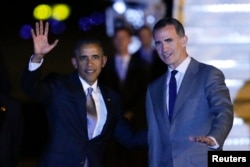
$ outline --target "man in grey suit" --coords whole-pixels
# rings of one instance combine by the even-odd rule
[[[165,18],[158,21],[153,28],[153,34],[155,42],[155,46],[159,56],[164,63],[168,65],[168,69],[166,73],[149,85],[147,92],[146,103],[146,108],[148,127],[149,157],[149,167],[188,167],[192,166],[203,167],[207,167],[207,155],[209,150],[222,150],[224,142],[232,127],[233,121],[233,106],[230,97],[229,91],[225,83],[225,78],[223,73],[218,69],[212,66],[201,63],[188,55],[186,48],[188,39],[182,24],[177,20],[173,18]],[[169,118],[169,106],[171,102],[167,101],[173,99],[173,96],[168,94],[173,90],[168,88],[170,84],[170,75],[173,70],[178,71],[175,76],[177,96],[173,108],[172,118]]]

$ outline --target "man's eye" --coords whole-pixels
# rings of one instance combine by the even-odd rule
[[[83,60],[83,61],[87,60],[87,56],[81,56],[80,55],[79,60]]]
[[[173,41],[172,39],[167,39],[166,42],[169,43]]]
[[[159,45],[159,42],[155,42],[155,45]]]
[[[93,57],[92,55],[93,59],[99,59],[101,57],[98,55],[93,55]]]

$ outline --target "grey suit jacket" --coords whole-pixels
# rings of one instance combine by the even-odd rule
[[[229,91],[225,83],[224,74],[218,69],[212,66],[200,63],[192,58],[185,74],[178,93],[172,120],[171,123],[169,123],[166,99],[167,73],[148,86],[146,101],[146,109],[148,126],[149,158],[149,167],[187,167],[192,166],[203,167],[207,166],[207,154],[208,150],[212,149],[202,144],[189,141],[189,136],[213,136],[217,141],[220,147],[219,150],[222,149],[224,142],[232,127],[233,121],[233,106],[230,97]]]

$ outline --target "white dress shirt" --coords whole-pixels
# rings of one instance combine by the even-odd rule
[[[188,56],[175,70],[179,71],[177,72],[175,76],[177,85],[177,95],[178,97],[178,92],[182,81],[188,66],[191,60],[190,56],[189,58]],[[167,84],[167,91],[166,96],[167,96],[166,98],[167,106],[169,106],[168,103],[169,99],[168,101],[169,97],[168,93],[169,91],[169,85],[171,74],[171,72],[175,69],[171,69],[169,66],[168,68]]]
[[[95,104],[97,112],[97,121],[92,138],[97,136],[102,133],[101,132],[106,121],[107,117],[107,111],[104,100],[102,96],[101,92],[98,86],[97,85],[97,81],[92,85],[91,86],[86,83],[81,77],[79,77],[81,82],[83,86],[83,88],[87,96],[87,90],[90,86],[91,87],[93,88],[92,94]]]
[[[115,58],[115,67],[118,73],[120,80],[123,81],[126,77],[126,75],[129,64],[131,57],[131,55],[116,55]]]
[[[84,92],[88,93],[87,92],[87,88],[92,87],[93,89],[92,95],[95,102],[97,113],[97,121],[96,125],[92,138],[95,137],[100,134],[106,121],[107,117],[107,111],[105,103],[100,90],[98,86],[97,85],[97,81],[91,86],[89,85],[79,76],[81,83],[83,87]],[[29,64],[29,71],[33,71],[40,67],[42,65],[43,61],[43,58],[42,61],[39,63],[35,63],[30,61]]]

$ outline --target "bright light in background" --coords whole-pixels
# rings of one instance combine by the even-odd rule
[[[33,15],[35,19],[40,20],[45,20],[51,17],[52,11],[51,7],[49,5],[45,4],[41,4],[37,6],[36,6],[33,11]]]
[[[116,1],[113,5],[113,9],[119,14],[123,14],[126,10],[126,5],[123,1],[119,0],[120,1]]]
[[[52,6],[51,6],[47,4],[39,4],[34,8],[33,15],[35,19],[40,20],[46,20],[51,18],[55,20],[62,21],[68,18],[70,14],[71,10],[70,11],[70,6],[66,4],[55,4]]]
[[[141,45],[141,44],[138,38],[134,36],[132,36],[132,38],[131,42],[128,47],[130,48],[128,48],[130,53],[132,54],[136,52],[139,48]]]
[[[52,15],[51,17],[56,20],[61,21],[62,21],[68,18],[70,14],[70,9],[69,5],[65,4],[55,4],[54,6],[53,4],[52,11]]]
[[[105,22],[107,35],[111,37],[114,33],[114,28],[120,25],[121,24],[131,24],[132,28],[136,30],[145,24],[151,26],[155,23],[155,21],[165,16],[165,12],[166,14],[165,3],[161,1],[163,0],[112,0],[112,5],[105,10],[106,19]]]
[[[149,24],[153,24],[155,21],[156,20],[154,16],[152,15],[150,15],[146,17],[146,22]]]
[[[243,119],[241,118],[235,117],[234,120],[233,125],[243,125],[244,123]]]
[[[66,28],[66,24],[61,21],[67,20],[69,16],[71,11],[70,6],[66,4],[54,4],[53,6],[46,4],[40,4],[36,6],[33,11],[33,17],[38,20],[49,20],[51,31],[55,34],[60,34],[64,32]],[[31,38],[30,33],[29,27],[26,25],[24,25],[20,30],[20,36],[24,39],[26,39]]]
[[[239,87],[239,88],[243,86],[244,85],[244,81],[236,79],[226,79],[225,82],[228,87]]]
[[[226,68],[232,68],[236,66],[236,64],[235,60],[210,60],[212,61],[208,61],[207,63],[215,66],[221,68],[225,69]]]
[[[225,12],[250,12],[250,4],[216,4],[212,5],[194,5],[192,8],[192,10],[199,11],[210,12],[215,13],[222,12],[220,13]]]
[[[144,23],[143,17],[144,19],[144,14],[142,10],[138,9],[134,10],[136,9],[127,9],[126,13],[125,11],[125,16],[126,20],[136,28],[137,28],[141,27]]]
[[[236,134],[238,134],[239,129],[243,132],[242,136],[236,135],[226,139],[225,142],[224,146],[227,147],[237,147],[241,146],[243,150],[244,149],[249,150],[250,140],[248,134],[249,136],[249,129],[248,127],[242,118],[236,117],[234,117],[233,127],[230,133],[232,133],[234,130]]]

